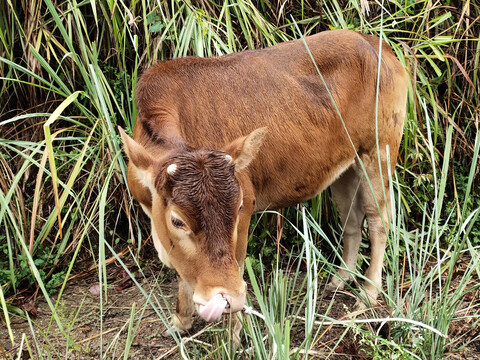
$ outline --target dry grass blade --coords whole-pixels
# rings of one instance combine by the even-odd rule
[[[76,100],[80,92],[78,91],[66,98],[52,114],[44,125],[45,138],[48,151],[48,157],[49,161],[54,193],[54,197],[55,205],[57,210],[59,233],[60,238],[62,238],[62,231],[61,208],[59,198],[58,187],[57,166],[56,168],[53,142],[54,136],[53,138],[50,132],[50,126],[55,122],[66,107]]]
[[[30,224],[30,230],[29,251],[31,255],[33,252],[34,239],[35,231],[35,227],[38,209],[40,201],[40,189],[41,189],[43,173],[44,173],[43,169],[46,163],[48,155],[48,149],[46,146],[40,163],[41,166],[38,171],[35,184],[35,190],[33,198],[32,210],[32,214]]]

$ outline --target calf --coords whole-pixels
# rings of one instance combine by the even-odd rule
[[[382,268],[388,228],[389,188],[387,169],[393,170],[402,135],[408,84],[407,74],[389,47],[383,43],[380,64],[378,107],[376,102],[379,38],[345,30],[321,32],[305,39],[309,51],[300,39],[267,48],[211,58],[184,58],[163,62],[149,68],[139,80],[135,97],[138,113],[132,139],[120,130],[129,160],[128,182],[131,193],[151,219],[153,241],[162,262],[179,273],[179,291],[174,323],[181,330],[190,330],[195,309],[208,321],[217,320],[223,312],[241,311],[245,301],[246,284],[242,278],[250,218],[254,212],[291,206],[310,199],[330,185],[344,228],[343,264],[328,288],[339,288],[355,269],[363,219],[367,217],[371,247],[370,265],[366,273],[365,291],[372,302],[376,299],[381,283]],[[389,148],[391,163],[386,157]]]

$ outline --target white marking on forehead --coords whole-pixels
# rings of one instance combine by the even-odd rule
[[[232,156],[231,156],[227,154],[228,155],[225,155],[226,160],[230,162],[234,161],[233,160]]]
[[[170,164],[167,168],[167,172],[169,175],[173,175],[176,171],[177,169],[177,165],[175,164]]]

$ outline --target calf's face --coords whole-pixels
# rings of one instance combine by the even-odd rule
[[[239,251],[238,247],[246,247],[246,239],[239,239],[237,230],[247,226],[254,209],[251,200],[244,204],[242,185],[239,181],[238,173],[246,168],[257,153],[265,135],[266,131],[262,128],[234,141],[226,146],[223,151],[207,149],[193,149],[183,146],[163,151],[148,151],[141,145],[128,136],[120,129],[126,152],[130,160],[128,178],[130,189],[151,219],[152,237],[160,258],[164,264],[175,269],[179,275],[193,290],[193,300],[198,310],[208,304],[211,299],[221,297],[228,303],[225,311],[234,312],[241,310],[245,302],[246,284],[242,278],[243,269],[238,265],[243,263],[243,259],[238,259],[236,254],[244,254],[244,249]],[[207,321],[215,319],[198,311]]]

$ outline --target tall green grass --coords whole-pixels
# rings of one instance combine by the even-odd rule
[[[470,324],[463,334],[450,334],[448,339],[400,322],[389,323],[388,337],[379,336],[374,328],[352,322],[330,351],[321,346],[324,332],[318,321],[335,321],[318,310],[322,289],[318,278],[334,272],[341,231],[328,192],[309,203],[310,215],[292,209],[284,210],[284,228],[275,234],[278,214],[264,214],[253,221],[252,248],[265,250],[263,259],[253,258],[248,273],[253,289],[252,304],[265,315],[265,321],[252,315],[244,317],[243,339],[248,344],[240,352],[225,332],[214,333],[211,342],[223,345],[214,350],[174,335],[183,356],[193,358],[198,354],[219,358],[307,357],[318,352],[330,357],[343,338],[353,331],[369,355],[383,357],[440,358],[467,345],[465,333],[478,340],[478,309],[464,300],[478,291],[478,248],[480,241],[478,182],[479,34],[480,7],[474,2],[460,1],[456,7],[426,0],[371,3],[369,15],[363,13],[360,1],[298,2],[235,0],[193,2],[176,0],[160,2],[140,1],[24,1],[13,0],[0,2],[0,260],[0,313],[12,345],[18,345],[33,357],[63,358],[76,342],[69,331],[76,321],[62,319],[58,311],[69,276],[83,271],[81,263],[86,260],[95,266],[103,291],[99,301],[102,314],[108,301],[107,261],[112,257],[131,274],[129,268],[118,254],[129,254],[128,262],[136,262],[148,235],[148,222],[133,204],[125,184],[125,164],[115,127],[118,123],[131,132],[137,113],[132,99],[141,70],[158,61],[186,55],[212,56],[266,46],[300,37],[294,23],[304,35],[327,29],[346,28],[384,36],[412,77],[407,117],[397,172],[393,175],[392,228],[386,261],[385,291],[382,296],[390,317],[411,319],[430,325],[443,333],[467,320]],[[131,315],[112,342],[99,350],[102,358],[113,352],[126,359],[146,307],[151,307],[166,326],[169,315],[161,298],[142,289],[147,305],[131,308]],[[51,311],[52,325],[36,336],[38,328],[16,297],[23,290],[42,293]],[[32,330],[28,336],[15,339],[11,323],[17,316],[26,317]],[[52,332],[64,333],[65,346],[60,350],[47,340]],[[264,244],[278,236],[286,247],[299,247],[298,253]],[[291,339],[291,331],[300,327],[305,335],[300,344]],[[299,277],[299,265],[307,262],[309,271],[304,277]],[[292,260],[287,264],[281,261],[285,254]],[[359,267],[369,258],[360,256]]]

